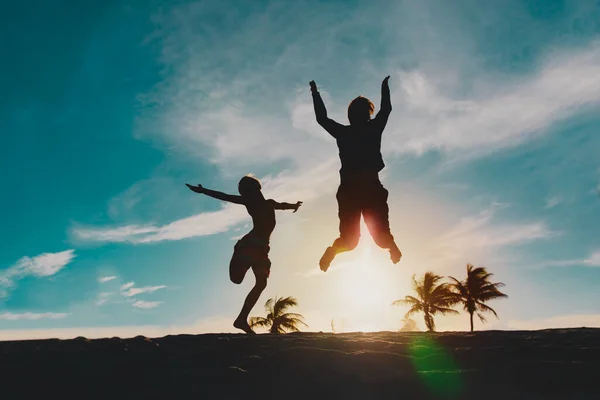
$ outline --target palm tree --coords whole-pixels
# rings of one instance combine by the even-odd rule
[[[413,289],[417,293],[417,297],[407,296],[403,299],[397,300],[391,305],[408,305],[411,307],[406,314],[406,317],[418,312],[423,312],[426,326],[429,331],[435,331],[435,324],[433,316],[438,313],[443,315],[450,314],[458,314],[458,311],[449,308],[457,302],[456,295],[452,292],[449,283],[439,283],[443,278],[431,272],[426,272],[421,280],[418,282],[413,274]]]
[[[251,327],[261,327],[268,328],[270,333],[279,334],[286,333],[286,331],[293,332],[299,331],[298,325],[302,325],[307,326],[303,320],[304,317],[300,314],[294,313],[285,313],[285,310],[291,307],[297,306],[297,301],[294,297],[276,298],[270,298],[265,304],[265,309],[267,313],[266,318],[260,317],[252,317],[249,322]]]
[[[494,275],[486,271],[485,267],[480,267],[474,268],[472,264],[467,264],[467,277],[465,281],[460,281],[453,277],[449,277],[454,281],[451,285],[453,291],[455,292],[459,302],[463,304],[464,308],[470,315],[470,328],[472,333],[474,329],[473,318],[475,313],[484,324],[486,320],[482,313],[487,311],[492,313],[498,318],[496,311],[484,303],[490,300],[501,298],[507,298],[508,296],[500,291],[499,288],[505,286],[502,282],[492,283],[488,280]]]

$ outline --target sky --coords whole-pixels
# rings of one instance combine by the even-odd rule
[[[235,332],[231,324],[254,281],[250,273],[240,286],[229,282],[228,267],[235,241],[252,227],[246,209],[190,192],[185,182],[235,194],[239,178],[251,172],[261,180],[265,196],[282,202],[305,202],[298,212],[279,211],[271,243],[272,268],[268,286],[251,315],[263,315],[263,303],[272,296],[295,296],[311,331],[398,330],[405,310],[390,303],[411,293],[411,278],[427,271],[463,279],[467,263],[486,267],[510,298],[489,303],[500,315],[475,329],[534,329],[600,325],[600,134],[600,6],[597,1],[511,0],[482,2],[473,0],[373,1],[109,1],[99,2],[56,1],[51,3],[8,1],[0,17],[0,35],[5,57],[0,66],[0,182],[0,340],[54,337],[160,336],[172,333]],[[365,228],[357,250],[338,256],[327,273],[318,270],[319,257],[337,235],[337,191],[339,162],[335,142],[315,121],[308,81],[316,80],[331,117],[346,124],[346,104],[358,95],[368,96],[379,108],[381,80],[389,74],[393,109],[381,142],[386,166],[381,175],[389,194],[391,229],[404,255],[401,262],[393,266],[387,253],[374,245]],[[468,314],[435,318],[438,330],[468,330]],[[421,315],[413,318],[424,329]]]

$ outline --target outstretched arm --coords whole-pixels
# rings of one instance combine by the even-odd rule
[[[384,128],[387,122],[389,116],[392,110],[391,102],[389,85],[388,81],[390,77],[388,76],[382,81],[381,92],[381,104],[380,109],[375,119],[380,125]]]
[[[275,210],[294,210],[294,214],[302,204],[301,200],[294,204],[283,202],[277,202],[273,200],[271,200],[271,201]]]
[[[237,204],[244,204],[243,199],[241,196],[225,194],[225,193],[204,188],[203,186],[199,184],[196,186],[191,186],[193,185],[185,184],[191,190],[197,193],[204,194],[219,200],[225,201]]]
[[[311,80],[310,85],[312,94],[314,109],[316,117],[317,122],[329,133],[334,137],[338,137],[337,136],[339,129],[344,126],[329,118],[328,117],[326,108],[318,90],[315,82]]]

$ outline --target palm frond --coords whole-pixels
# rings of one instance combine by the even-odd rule
[[[285,298],[281,298],[276,301],[273,308],[273,313],[275,316],[279,316],[281,314],[288,308],[292,307],[297,306],[297,300],[293,297],[289,296]]]
[[[477,308],[483,312],[487,311],[493,313],[498,319],[498,316],[495,310],[485,304],[481,303],[477,303]]]
[[[293,318],[304,319],[304,317],[302,314],[294,313],[286,313],[282,315],[279,317],[286,318]]]
[[[274,298],[269,298],[265,304],[265,311],[268,313],[272,313],[273,309]]]
[[[460,313],[458,311],[451,308],[437,306],[433,306],[431,307],[432,311],[432,314],[438,313],[444,315],[449,314],[453,314],[455,315]]]
[[[392,305],[396,306],[403,305],[421,304],[421,301],[412,296],[405,296],[405,298],[404,299],[400,299],[393,302]]]
[[[269,327],[271,323],[271,321],[265,318],[261,317],[251,317],[249,321],[250,328],[251,327]]]
[[[486,322],[486,319],[483,314],[478,312],[477,314],[476,312],[476,314],[481,322],[484,323]]]
[[[298,325],[303,325],[307,327],[309,326],[302,320],[297,318],[283,318],[280,320],[280,324],[285,325],[289,324]]]
[[[424,311],[421,303],[413,305],[405,314],[405,317],[408,317],[418,312]]]

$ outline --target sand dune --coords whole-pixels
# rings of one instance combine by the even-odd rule
[[[46,398],[163,399],[224,399],[235,398],[268,399],[428,399],[445,398],[470,399],[597,399],[600,379],[600,329],[582,329],[511,332],[496,331],[468,333],[355,333],[349,334],[301,333],[278,336],[270,335],[247,336],[230,334],[179,335],[153,339],[142,337],[132,338],[12,341],[0,342],[0,365],[2,399]]]

